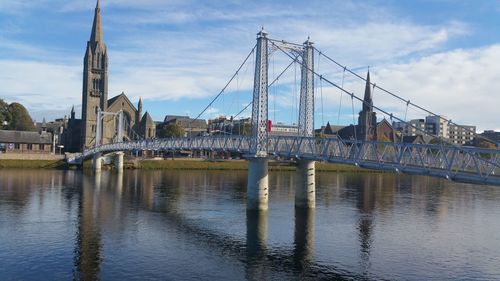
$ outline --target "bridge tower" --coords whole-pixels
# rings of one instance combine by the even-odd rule
[[[262,29],[257,35],[256,57],[253,98],[252,111],[252,139],[250,145],[247,192],[247,209],[252,210],[268,210],[268,114],[268,42],[267,33]]]
[[[308,39],[303,45],[301,76],[301,86],[299,110],[299,119],[298,126],[299,136],[306,137],[314,137],[314,72],[314,50],[313,43]],[[298,160],[296,172],[297,180],[295,194],[295,206],[299,208],[315,208],[315,161],[305,160]]]

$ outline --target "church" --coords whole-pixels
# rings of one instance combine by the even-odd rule
[[[96,145],[97,113],[99,109],[107,113],[117,113],[123,110],[124,120],[124,140],[154,138],[156,134],[156,129],[155,124],[148,112],[142,114],[142,102],[140,98],[136,107],[123,92],[108,100],[108,51],[105,43],[103,34],[99,0],[97,0],[92,28],[90,38],[88,42],[84,58],[83,73],[82,112],[81,119],[76,119],[74,108],[72,109],[65,133],[65,152],[80,152],[84,150],[92,148]],[[103,119],[102,128],[102,144],[110,143],[116,140],[117,134],[118,122],[116,116],[110,114],[106,114]]]

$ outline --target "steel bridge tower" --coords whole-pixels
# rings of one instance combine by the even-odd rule
[[[254,83],[252,110],[252,140],[250,144],[249,159],[247,193],[247,209],[254,210],[268,210],[268,114],[268,42],[267,33],[262,29],[257,35],[256,57]]]
[[[314,51],[313,43],[309,39],[303,43],[301,75],[301,85],[299,111],[298,132],[300,137],[314,137]],[[299,208],[315,208],[315,161],[305,160],[298,159],[297,162],[296,172],[297,178],[295,193],[295,206]]]

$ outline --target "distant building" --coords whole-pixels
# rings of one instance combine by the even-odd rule
[[[278,122],[277,123],[273,123],[271,127],[271,131],[269,133],[270,136],[297,136],[298,134],[298,127],[296,124],[290,125]]]
[[[160,129],[167,125],[172,124],[176,124],[180,126],[180,127],[184,129],[185,135],[187,137],[201,136],[207,133],[208,126],[206,121],[202,119],[194,119],[187,116],[168,115],[164,118],[164,122],[157,127]]]
[[[53,134],[46,131],[37,132],[33,131],[20,131],[0,130],[0,151],[7,153],[30,153],[51,154],[54,148],[53,139]]]
[[[443,138],[454,144],[463,145],[471,142],[476,134],[476,127],[474,126],[452,124],[443,116],[428,116],[424,119],[414,119],[407,122],[394,122],[394,126],[399,133],[404,137],[423,135],[429,135]],[[425,141],[430,138],[424,138]],[[403,138],[404,140],[409,138]]]
[[[447,139],[449,138],[449,135],[448,122],[444,116],[427,116],[425,120],[426,132],[430,134],[435,136],[440,137]]]
[[[336,137],[339,130],[340,130],[346,127],[347,126],[339,125],[331,125],[328,121],[326,125],[327,126],[321,126],[321,128],[315,130],[315,135],[321,137]]]
[[[415,136],[424,134],[426,132],[425,119],[415,119],[405,122],[394,122],[393,125],[394,129],[398,132],[403,136]]]
[[[449,132],[448,133],[448,137],[451,142],[455,144],[463,145],[469,143],[473,141],[476,135],[476,127],[474,126],[461,125],[449,124],[448,127]]]
[[[336,134],[342,139],[351,140],[361,140],[368,141],[372,140],[387,141],[394,141],[398,139],[392,125],[385,118],[381,121],[377,122],[376,114],[373,110],[373,101],[372,90],[370,80],[370,73],[368,72],[366,80],[365,91],[362,109],[359,113],[357,125],[352,125],[339,129]]]

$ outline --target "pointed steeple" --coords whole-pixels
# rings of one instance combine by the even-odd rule
[[[363,111],[373,111],[373,101],[371,88],[370,77],[370,73],[368,68],[368,71],[366,81],[363,106]]]
[[[142,110],[142,99],[140,96],[138,103],[138,111],[141,112]]]
[[[104,44],[103,34],[102,29],[102,22],[101,18],[99,0],[97,0],[97,4],[96,5],[94,18],[92,30],[90,40],[90,42],[96,43],[98,42],[102,44]]]

